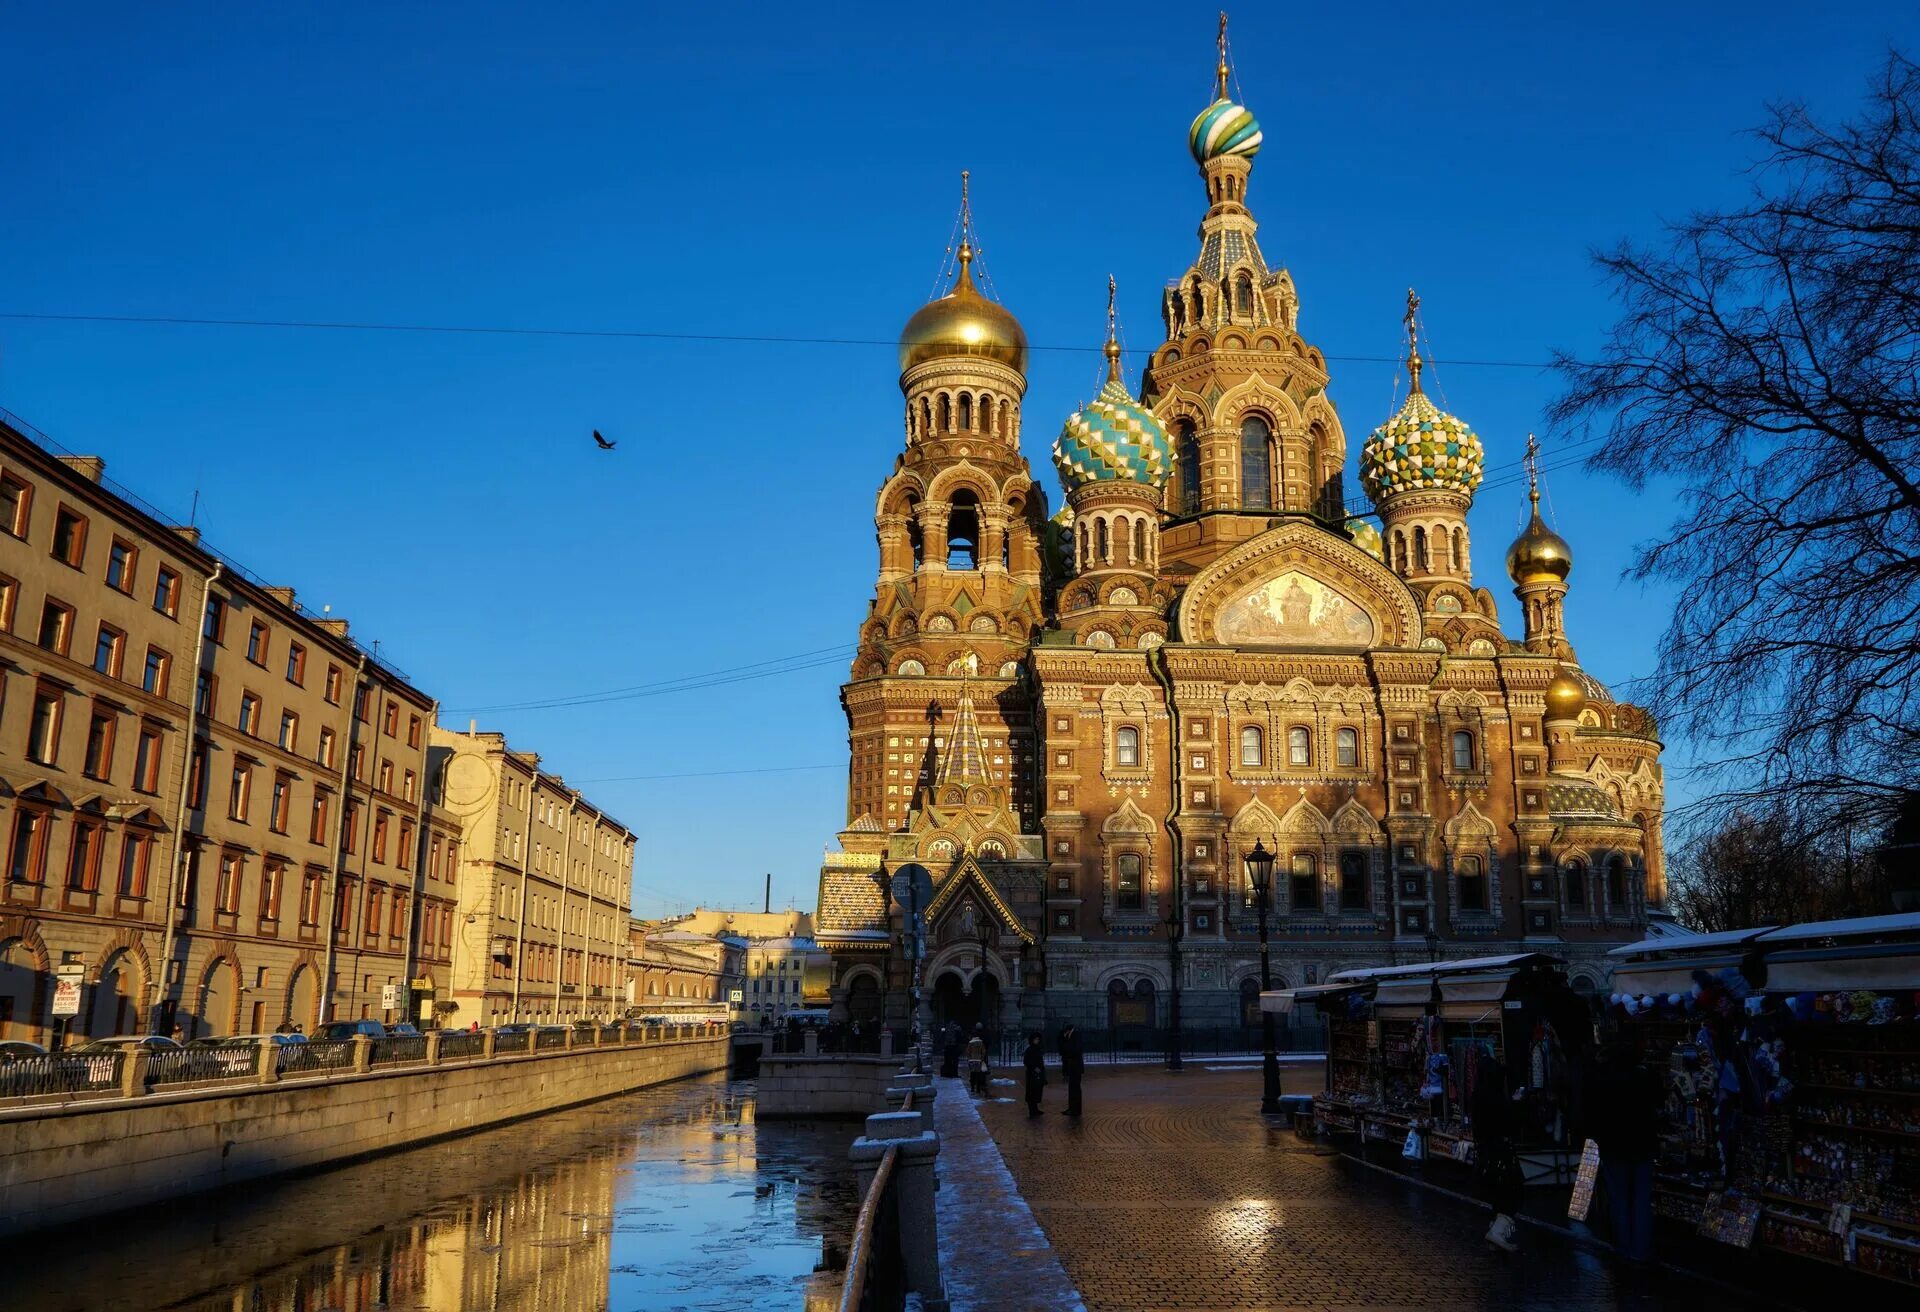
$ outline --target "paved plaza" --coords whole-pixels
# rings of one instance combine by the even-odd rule
[[[1087,1072],[1085,1114],[1077,1123],[1063,1115],[1064,1089],[1057,1070],[1050,1071],[1047,1114],[1031,1121],[1015,1086],[999,1085],[994,1100],[975,1104],[1023,1201],[1009,1224],[994,1178],[1000,1167],[977,1143],[944,1157],[941,1220],[955,1309],[1067,1308],[1051,1270],[1056,1263],[1091,1312],[1162,1309],[1415,1309],[1477,1307],[1580,1309],[1737,1305],[1750,1309],[1793,1307],[1664,1270],[1618,1277],[1604,1255],[1556,1233],[1529,1226],[1519,1256],[1497,1255],[1481,1240],[1489,1215],[1477,1206],[1351,1161],[1258,1115],[1258,1067],[1212,1070],[1197,1062],[1177,1078],[1157,1066],[1094,1067]],[[967,1138],[963,1083],[941,1081],[943,1139]],[[1321,1079],[1317,1066],[1287,1071],[1288,1092],[1310,1092]],[[1036,1236],[1021,1213],[1028,1208],[1044,1236]]]

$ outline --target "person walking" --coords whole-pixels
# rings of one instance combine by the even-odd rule
[[[1082,1115],[1082,1093],[1081,1086],[1084,1068],[1084,1062],[1082,1041],[1076,1026],[1069,1021],[1059,1033],[1057,1044],[1061,1060],[1063,1077],[1067,1086],[1067,1104],[1064,1114],[1077,1118]]]
[[[1594,1068],[1584,1102],[1588,1133],[1600,1150],[1600,1174],[1607,1196],[1616,1253],[1626,1262],[1639,1266],[1651,1260],[1653,1165],[1657,1147],[1659,1110],[1664,1096],[1658,1076],[1642,1063],[1636,1033],[1622,1030],[1605,1045]]]
[[[1474,1069],[1474,1084],[1469,1103],[1475,1158],[1484,1197],[1495,1215],[1485,1237],[1490,1244],[1508,1252],[1518,1251],[1515,1216],[1519,1209],[1523,1179],[1513,1140],[1515,1122],[1504,1066],[1489,1052],[1481,1051]]]
[[[1023,1057],[1026,1099],[1030,1119],[1042,1115],[1040,1105],[1046,1083],[1045,1066],[1045,1055],[1040,1035],[1037,1031],[1030,1033]]]
[[[983,1029],[980,1025],[976,1025],[965,1051],[971,1091],[977,1096],[985,1097],[989,1093],[987,1049]]]

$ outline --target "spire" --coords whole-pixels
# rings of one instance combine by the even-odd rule
[[[1121,352],[1117,339],[1116,293],[1117,287],[1114,276],[1109,274],[1107,315],[1108,331],[1104,352],[1107,363],[1107,383],[1121,383]]]
[[[1229,100],[1229,87],[1230,69],[1228,59],[1227,31],[1228,17],[1225,11],[1220,11],[1219,17],[1217,41],[1218,61],[1216,72],[1216,100]]]
[[[1409,351],[1408,356],[1408,366],[1410,377],[1410,393],[1417,394],[1422,393],[1421,376],[1423,364],[1418,351],[1417,336],[1417,318],[1420,300],[1415,290],[1411,286],[1408,290],[1404,321]]]
[[[977,671],[978,656],[969,652],[964,668],[962,688],[948,740],[945,756],[940,765],[938,785],[942,793],[950,785],[965,788],[973,785],[990,783],[970,688],[970,679]]]
[[[958,222],[960,239],[958,254],[959,269],[953,289],[972,288],[970,266],[974,256],[973,227],[970,208],[969,187],[969,170],[961,170],[961,202]]]
[[[1529,481],[1529,497],[1533,519],[1539,520],[1539,505],[1540,497],[1538,476],[1539,472],[1538,445],[1535,435],[1530,432],[1527,437],[1525,455],[1523,461]]]

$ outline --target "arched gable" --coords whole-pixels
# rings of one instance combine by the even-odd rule
[[[1248,410],[1263,410],[1272,416],[1276,430],[1285,433],[1297,433],[1303,431],[1301,411],[1284,391],[1267,383],[1259,374],[1255,373],[1220,396],[1213,406],[1214,425],[1237,431]]]
[[[1464,844],[1491,844],[1496,831],[1494,825],[1476,806],[1471,800],[1450,819],[1444,828],[1448,846],[1456,848]]]
[[[963,489],[972,491],[983,505],[994,504],[998,499],[997,484],[990,472],[965,459],[939,472],[929,488],[928,499],[936,501],[951,501],[955,493]]]
[[[1332,837],[1332,827],[1324,813],[1302,796],[1286,813],[1282,818],[1277,832],[1292,835],[1310,835],[1325,842]]]
[[[1154,835],[1160,826],[1142,810],[1130,795],[1124,798],[1120,806],[1102,825],[1102,835]]]
[[[1407,586],[1380,561],[1347,540],[1318,527],[1292,519],[1230,551],[1198,573],[1185,592],[1177,615],[1181,641],[1235,645],[1357,649],[1418,647],[1423,635],[1420,610]]]
[[[1281,825],[1280,817],[1262,800],[1256,797],[1247,802],[1234,817],[1229,826],[1230,832],[1238,834],[1271,835],[1279,832]]]
[[[1358,840],[1373,845],[1379,845],[1385,841],[1385,836],[1377,820],[1356,798],[1349,798],[1335,813],[1331,822],[1334,830],[1342,839],[1350,842]]]

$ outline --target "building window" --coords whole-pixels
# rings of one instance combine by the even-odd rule
[[[410,802],[414,800],[417,786],[417,777],[415,772],[410,769],[403,772],[403,783],[401,797]]]
[[[403,817],[400,822],[394,863],[405,868],[412,863],[412,855],[414,848],[415,828],[412,820]]]
[[[216,889],[216,912],[237,916],[244,873],[244,858],[237,853],[223,852],[219,860]]]
[[[68,655],[71,642],[74,614],[71,607],[50,598],[44,602],[37,642],[42,648],[61,656]]]
[[[170,658],[164,651],[150,646],[147,651],[142,679],[142,688],[144,692],[157,697],[166,697],[170,670]]]
[[[1340,907],[1343,912],[1367,911],[1369,905],[1368,886],[1368,859],[1364,853],[1350,851],[1342,854],[1340,860]]]
[[[322,872],[309,869],[303,875],[299,916],[302,927],[317,927],[320,921],[323,881]]]
[[[1316,858],[1309,853],[1295,853],[1291,859],[1291,908],[1296,913],[1311,913],[1321,910]]]
[[[142,728],[137,741],[132,786],[136,791],[152,794],[158,791],[162,749],[162,742],[159,730],[151,728]]]
[[[372,938],[378,936],[381,923],[384,898],[384,886],[375,884],[369,886],[364,909],[363,930],[365,937]]]
[[[389,813],[383,810],[377,813],[373,831],[373,846],[372,855],[375,862],[386,863],[387,840]]]
[[[118,678],[122,667],[125,639],[125,634],[104,623],[98,629],[93,667],[97,672],[108,677]]]
[[[230,782],[229,817],[237,821],[245,822],[250,804],[252,765],[244,761],[235,763]]]
[[[1358,732],[1352,728],[1339,728],[1335,733],[1336,756],[1336,765],[1343,767],[1354,767],[1358,766]]]
[[[327,831],[330,806],[330,793],[316,788],[311,812],[309,842],[320,844],[327,841]]]
[[[378,773],[378,787],[380,791],[391,794],[393,781],[393,764],[391,759],[383,758],[380,763]]]
[[[17,538],[26,539],[29,530],[32,493],[31,486],[10,475],[0,475],[0,529]]]
[[[331,768],[335,765],[337,737],[335,731],[327,727],[322,727],[319,732],[316,760],[321,766]]]
[[[1309,730],[1301,725],[1288,729],[1288,743],[1289,765],[1294,766],[1311,766],[1311,742]]]
[[[198,715],[211,717],[213,708],[216,678],[211,672],[201,671],[196,678],[195,701],[195,711]]]
[[[1116,860],[1115,905],[1118,911],[1139,911],[1144,909],[1144,893],[1141,855],[1134,853],[1121,853]]]
[[[324,687],[324,698],[329,704],[338,705],[341,699],[342,687],[342,670],[337,666],[330,665],[325,676]]]
[[[286,670],[286,680],[298,686],[304,685],[304,677],[306,650],[300,643],[289,643]]]
[[[280,917],[280,905],[285,873],[285,863],[277,859],[268,859],[263,863],[258,916],[262,921],[277,922]]]
[[[207,801],[210,773],[210,747],[203,739],[193,747],[190,755],[188,789],[190,808],[197,810],[203,809]]]
[[[106,576],[108,586],[126,595],[132,594],[137,557],[136,549],[123,539],[114,538],[111,544]]]
[[[77,568],[83,564],[88,520],[64,505],[57,510],[52,543],[52,555],[65,564]]]
[[[1459,890],[1460,907],[1463,911],[1482,912],[1488,910],[1488,892],[1487,881],[1480,856],[1468,855],[1457,859],[1456,868]]]
[[[112,711],[95,710],[90,717],[82,770],[83,774],[97,780],[106,780],[111,772],[115,733],[115,715]]]
[[[7,874],[11,883],[36,885],[44,885],[47,851],[52,823],[50,815],[37,810],[21,809],[16,812]]]
[[[1115,732],[1115,765],[1124,768],[1137,768],[1140,763],[1140,730],[1133,726],[1120,726]]]
[[[398,707],[396,703],[390,700],[385,705],[383,732],[388,736],[395,736],[398,731]]]
[[[153,610],[170,618],[177,618],[180,592],[180,574],[162,565],[157,572],[153,603]]]
[[[1563,869],[1563,883],[1567,912],[1577,915],[1585,914],[1587,903],[1586,869],[1583,863],[1576,859],[1567,862]]]
[[[290,776],[280,774],[275,777],[271,799],[270,829],[277,834],[286,834],[289,819],[292,782]]]
[[[409,721],[407,743],[410,748],[419,748],[421,740],[422,720],[419,715],[411,715]]]
[[[297,752],[298,717],[293,711],[283,711],[276,745],[289,752]]]
[[[223,641],[228,611],[228,605],[224,599],[216,596],[210,596],[207,600],[203,624],[203,635],[208,640],[219,644]]]
[[[19,591],[18,582],[10,577],[0,575],[0,631],[11,632]]]
[[[1241,480],[1241,507],[1251,509],[1270,509],[1272,505],[1271,482],[1271,430],[1266,420],[1258,415],[1250,415],[1243,421],[1240,440]]]
[[[98,890],[100,851],[104,841],[104,827],[93,821],[75,820],[70,847],[66,886],[70,892],[90,894]]]
[[[250,663],[264,667],[266,663],[269,649],[269,632],[267,626],[261,622],[256,620],[250,622],[246,652],[246,658]]]
[[[146,898],[154,843],[152,835],[138,830],[127,830],[124,837],[117,887],[117,896],[130,899],[142,899]]]
[[[1247,767],[1259,767],[1264,765],[1264,742],[1262,730],[1256,726],[1246,726],[1240,732],[1240,765]]]
[[[1469,731],[1454,731],[1451,738],[1452,767],[1455,772],[1470,772],[1475,768],[1474,737]]]
[[[1609,859],[1607,866],[1606,886],[1609,912],[1620,915],[1628,910],[1628,884],[1626,863],[1620,856],[1614,856]]]
[[[251,736],[259,736],[262,702],[258,695],[248,692],[243,692],[239,708],[237,726],[240,731]]]
[[[37,690],[34,695],[30,716],[26,756],[38,764],[56,766],[63,707],[62,694],[45,690]]]

